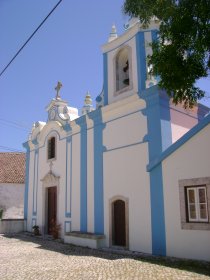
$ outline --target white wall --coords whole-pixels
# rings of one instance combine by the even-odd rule
[[[135,100],[134,96],[118,102],[118,109],[114,105],[107,106],[104,116],[107,122],[104,131],[104,145],[107,149],[103,156],[104,170],[104,218],[106,241],[106,246],[109,246],[109,235],[111,223],[109,214],[110,212],[110,200],[116,196],[122,196],[128,200],[129,224],[129,249],[142,252],[151,253],[151,225],[149,175],[146,171],[146,165],[148,162],[148,144],[143,142],[143,138],[147,133],[147,122],[141,111],[146,106],[142,100]],[[112,107],[113,113],[107,110]],[[128,115],[126,116],[125,111]]]
[[[24,220],[22,219],[10,219],[8,220],[0,220],[0,234],[10,233],[14,233],[23,232],[24,230]]]
[[[209,147],[210,131],[210,124],[202,130],[177,150],[170,156],[163,161],[163,174],[164,196],[165,217],[166,233],[167,255],[171,256],[187,258],[210,260],[210,232],[207,230],[189,230],[181,229],[180,205],[179,190],[179,180],[204,177],[210,177],[210,151]]]
[[[17,218],[23,219],[24,215],[24,194],[25,186],[24,184],[0,183],[0,208],[3,208],[3,218],[6,219],[19,219]]]

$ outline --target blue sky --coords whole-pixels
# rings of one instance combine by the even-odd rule
[[[22,143],[26,141],[32,125],[36,121],[46,121],[47,115],[45,108],[55,95],[55,87],[58,81],[62,81],[61,97],[69,102],[70,106],[80,109],[83,105],[85,94],[89,90],[93,99],[101,92],[103,82],[101,45],[106,43],[113,23],[115,23],[119,34],[123,33],[123,24],[127,21],[127,17],[122,13],[123,0],[90,1],[80,0],[75,1],[63,0],[56,10],[32,39],[20,54],[0,78],[1,105],[0,116],[0,127],[1,131],[0,146],[0,151],[6,150],[2,147],[7,147],[18,150],[23,150]],[[0,0],[0,72],[59,0]],[[209,91],[210,79],[200,81],[201,87]],[[210,102],[208,98],[202,102],[210,107]]]

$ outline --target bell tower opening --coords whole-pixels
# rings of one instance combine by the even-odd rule
[[[129,49],[126,47],[125,47],[119,51],[116,57],[115,63],[116,75],[116,91],[119,91],[125,88],[127,88],[130,84],[130,72],[129,65],[130,67],[129,58]]]

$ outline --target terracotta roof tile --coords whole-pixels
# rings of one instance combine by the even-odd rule
[[[25,181],[25,153],[2,152],[0,152],[0,153],[0,183],[24,183]]]

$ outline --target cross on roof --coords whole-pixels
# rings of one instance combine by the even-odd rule
[[[59,92],[62,86],[62,83],[58,81],[56,88],[55,86],[56,94],[56,99],[61,99]]]

